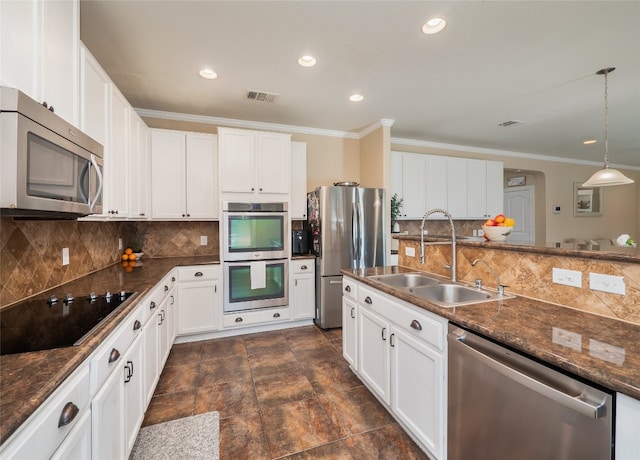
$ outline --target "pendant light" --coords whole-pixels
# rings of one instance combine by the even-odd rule
[[[605,86],[605,90],[604,94],[605,98],[605,117],[604,132],[605,154],[604,158],[605,162],[603,169],[597,171],[591,176],[592,177],[581,185],[584,187],[595,187],[621,185],[630,184],[634,182],[633,180],[627,177],[621,172],[615,169],[609,167],[608,146],[608,74],[615,70],[615,67],[610,67],[599,70],[596,74],[599,75],[604,75]]]

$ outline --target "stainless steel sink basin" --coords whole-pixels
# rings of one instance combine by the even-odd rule
[[[395,288],[414,288],[422,286],[438,285],[439,280],[435,278],[429,277],[419,273],[402,273],[396,274],[371,276],[368,278]]]
[[[513,298],[513,295],[503,295],[501,296],[494,292],[462,285],[449,283],[443,283],[433,286],[421,286],[407,290],[414,295],[444,307],[453,307],[469,305],[508,298]]]

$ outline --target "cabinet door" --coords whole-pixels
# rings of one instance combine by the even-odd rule
[[[391,198],[395,193],[399,198],[403,198],[403,153],[399,152],[393,152],[393,150],[390,154],[391,179],[390,196]],[[399,219],[404,218],[405,211],[403,207]]]
[[[293,298],[295,310],[295,317],[298,319],[314,318],[315,314],[315,276],[311,275],[296,275],[293,280],[294,284],[293,289],[294,294]],[[310,260],[310,264],[314,263]]]
[[[118,366],[109,376],[92,401],[92,458],[101,459],[114,459],[125,458],[124,452],[123,405],[123,395],[124,391],[122,367]]]
[[[73,125],[78,127],[78,102],[79,94],[78,90],[79,36],[79,28],[80,22],[78,1],[42,1],[41,5],[42,11],[41,65],[40,78],[41,82],[40,99],[47,102],[49,106],[53,106],[55,113]]]
[[[158,365],[159,347],[158,335],[159,327],[154,313],[145,326],[143,332],[144,348],[143,346],[144,354],[143,372],[144,374],[144,407],[146,408],[150,402],[159,378],[160,370]]]
[[[39,2],[33,1],[1,1],[0,6],[0,68],[1,72],[0,79],[2,85],[17,88],[38,101],[37,86],[37,72],[38,38],[37,19]]]
[[[447,199],[447,157],[427,155],[425,159],[425,182],[426,186],[425,199],[425,208],[423,212],[436,208],[442,208],[447,209],[448,204]],[[443,216],[439,214],[434,214],[429,218],[442,218]]]
[[[640,438],[638,435],[638,428],[640,425],[640,401],[623,394],[617,392],[616,397],[616,450],[616,460],[622,460],[635,459],[640,458]]]
[[[182,335],[203,332],[216,331],[218,328],[219,305],[218,300],[218,281],[196,282],[188,282],[179,285],[178,292],[179,303],[178,310],[178,335]]]
[[[406,334],[399,329],[393,328],[390,338],[391,352],[391,405],[394,412],[410,430],[431,452],[437,458],[442,458],[442,450],[444,443],[445,404],[444,393],[444,360],[442,354],[433,350],[421,342]]]
[[[186,209],[187,217],[194,219],[218,218],[217,167],[217,137],[213,135],[187,133],[186,138],[186,198],[187,202]]]
[[[358,369],[357,352],[357,310],[358,308],[356,302],[346,297],[342,297],[342,320],[343,356],[353,369],[357,371]]]
[[[410,154],[404,153],[403,158],[403,217],[407,219],[421,219],[426,211],[425,206],[425,155],[417,154]]]
[[[306,220],[307,216],[307,166],[306,143],[300,142],[291,142],[291,205],[289,212],[290,218],[293,220],[297,219]]]
[[[220,190],[223,192],[240,192],[251,193],[255,191],[255,165],[254,154],[256,146],[256,139],[253,132],[249,131],[225,128],[218,128],[219,153],[220,157],[219,162],[219,172]]]
[[[491,161],[486,161],[486,213],[487,217],[491,217],[504,212],[504,181],[503,162]]]
[[[290,173],[291,151],[291,141],[289,135],[275,133],[257,132],[258,140],[258,147],[256,153],[256,159],[258,176],[257,185],[259,193],[268,193],[289,194],[291,177]]]
[[[129,217],[129,206],[128,202],[129,194],[129,115],[130,104],[112,83],[111,88],[111,110],[110,139],[108,151],[105,155],[106,159],[105,174],[106,179],[105,204],[109,217],[124,218]]]
[[[132,110],[130,112],[130,141],[129,176],[130,216],[134,218],[146,218],[148,214],[149,188],[149,129],[136,112]]]
[[[358,320],[358,349],[359,353],[358,358],[360,376],[369,386],[371,390],[376,392],[381,399],[388,404],[390,403],[390,396],[389,392],[390,380],[389,355],[388,339],[390,334],[389,323],[381,317],[363,307],[359,306],[357,314]]]
[[[447,158],[447,209],[454,218],[462,218],[466,217],[467,211],[467,160],[463,158]]]
[[[123,377],[124,393],[124,428],[125,450],[125,458],[128,458],[135,442],[138,431],[142,423],[146,404],[143,407],[144,397],[144,361],[142,358],[143,344],[144,340],[142,336],[138,336],[131,346],[124,361],[124,373]]]
[[[151,129],[151,187],[152,217],[163,219],[179,219],[186,217],[184,207],[186,202],[185,197],[184,179],[185,175],[185,134],[180,132]]]
[[[110,93],[110,79],[95,59],[85,47],[81,47],[81,74],[80,97],[80,129],[98,142],[102,144],[106,151],[108,148],[108,121],[109,113],[108,109]]]
[[[158,326],[158,345],[159,367],[160,371],[163,368],[171,348],[173,331],[171,329],[173,326],[171,315],[171,311],[169,310],[170,304],[173,299],[166,297],[158,308],[157,316]]]
[[[465,217],[476,218],[481,219],[487,217],[487,188],[486,165],[486,160],[467,159],[467,211]]]

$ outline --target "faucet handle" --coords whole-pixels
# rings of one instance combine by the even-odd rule
[[[497,290],[498,288],[498,294],[499,296],[503,296],[504,295],[504,291],[506,287],[510,287],[506,285],[499,284]]]
[[[481,289],[482,287],[482,279],[475,279],[475,286],[477,289]]]

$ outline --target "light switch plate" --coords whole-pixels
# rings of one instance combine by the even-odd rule
[[[63,248],[62,251],[62,265],[64,266],[69,265],[69,248]]]
[[[608,275],[596,273],[589,273],[589,285],[590,289],[617,294],[624,295],[626,294],[624,279],[624,277],[620,276]]]
[[[405,255],[411,257],[415,257],[415,248],[411,247],[405,247]]]
[[[556,268],[554,267],[552,271],[553,282],[557,284],[561,284],[570,286],[575,287],[582,287],[582,273],[578,271]]]

